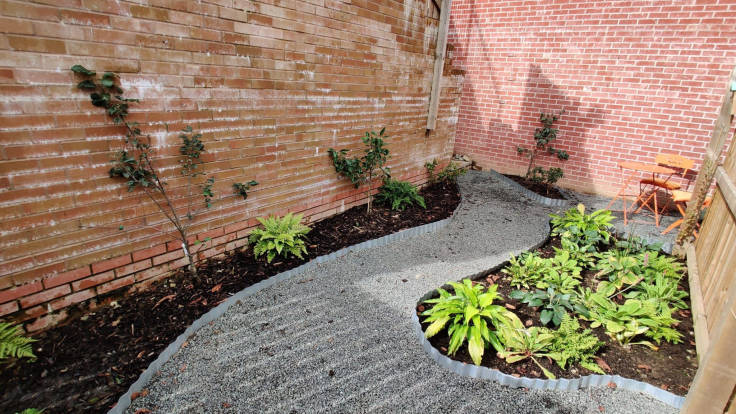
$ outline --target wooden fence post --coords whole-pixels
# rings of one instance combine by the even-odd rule
[[[443,0],[441,6],[435,56],[433,77],[430,96],[429,107],[426,130],[431,130],[435,129],[440,97],[441,81],[443,72],[447,41],[451,0]]]
[[[699,217],[701,208],[712,183],[725,143],[731,128],[731,120],[733,109],[734,87],[736,83],[736,68],[734,68],[729,79],[727,89],[724,95],[719,116],[716,120],[710,143],[707,147],[702,166],[697,176],[692,198],[688,205],[685,217],[676,240],[677,245],[681,247],[686,241],[690,241]]]

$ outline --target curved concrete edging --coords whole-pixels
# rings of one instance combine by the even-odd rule
[[[513,180],[494,170],[490,169],[489,171],[491,175],[505,183],[510,185],[517,190],[522,193],[525,197],[549,207],[558,207],[570,205],[570,200],[566,199],[555,199],[542,196],[522,186]],[[564,189],[557,189],[566,196]]]
[[[390,244],[396,241],[403,240],[427,233],[435,232],[444,227],[452,220],[452,215],[448,218],[405,230],[347,247],[329,254],[317,257],[310,261],[300,266],[278,274],[250,286],[238,292],[219,305],[209,311],[196,320],[166,348],[158,356],[129,388],[127,392],[120,397],[115,406],[108,411],[109,414],[121,414],[128,409],[132,402],[131,398],[133,393],[140,392],[144,387],[170,358],[180,349],[183,343],[205,325],[213,321],[222,315],[233,305],[245,298],[320,264],[346,255],[352,251],[358,251]]]
[[[412,312],[412,319],[415,331],[423,349],[431,358],[441,366],[459,375],[468,377],[492,380],[509,387],[545,390],[571,391],[596,386],[602,387],[614,382],[617,387],[627,390],[644,393],[658,400],[675,408],[681,408],[686,398],[679,396],[647,383],[614,375],[591,375],[573,379],[557,379],[553,380],[523,377],[516,377],[491,368],[467,364],[450,358],[439,351],[426,339],[416,312]],[[498,271],[509,262],[504,262],[487,271],[479,273],[478,276],[483,276]],[[435,295],[436,289],[424,295],[416,304],[421,303]]]

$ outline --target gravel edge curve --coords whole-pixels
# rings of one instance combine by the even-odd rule
[[[453,216],[449,218],[407,229],[341,249],[327,255],[320,256],[300,266],[278,274],[250,286],[238,292],[219,305],[209,311],[196,320],[170,344],[168,345],[119,399],[113,408],[109,409],[108,414],[122,414],[131,406],[133,394],[142,390],[155,374],[181,347],[183,343],[205,325],[223,315],[230,307],[243,299],[311,268],[318,264],[333,260],[347,254],[352,251],[358,251],[390,244],[396,241],[403,240],[423,234],[435,232],[449,224]]]

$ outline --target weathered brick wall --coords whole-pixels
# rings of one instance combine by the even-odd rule
[[[570,153],[569,161],[561,163],[546,157],[540,162],[545,166],[561,166],[565,173],[564,186],[611,195],[621,181],[617,163],[622,160],[653,162],[657,152],[674,153],[700,160],[710,137],[730,72],[736,62],[736,1],[600,1],[538,0],[526,1],[454,0],[451,17],[450,40],[456,48],[455,60],[466,72],[456,137],[456,152],[470,154],[479,164],[509,173],[525,173],[527,160],[516,154],[517,145],[531,145],[540,112],[566,111],[559,122],[558,145]]]
[[[120,144],[123,133],[74,86],[78,80],[68,69],[79,63],[93,70],[118,72],[127,96],[143,100],[132,106],[131,121],[139,121],[152,137],[172,192],[181,193],[183,181],[177,177],[178,131],[188,124],[204,135],[206,170],[215,177],[217,198],[232,194],[232,182],[259,181],[246,200],[226,197],[196,219],[191,231],[201,240],[212,239],[198,247],[202,260],[245,245],[246,236],[258,216],[296,210],[315,220],[364,202],[362,194],[336,175],[326,153],[327,148],[360,147],[359,138],[368,130],[387,126],[393,175],[419,183],[425,181],[423,163],[434,158],[447,160],[452,151],[462,75],[446,72],[437,129],[425,137],[425,129],[438,20],[429,0],[295,0],[129,1],[73,0],[38,2],[5,0],[0,7],[0,317],[25,321],[28,330],[37,330],[66,316],[64,308],[81,301],[94,306],[96,296],[145,284],[185,264],[181,247],[157,231],[138,227],[167,223],[141,192],[128,193],[123,182],[108,178],[111,157]]]

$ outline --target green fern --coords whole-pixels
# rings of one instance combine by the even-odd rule
[[[31,343],[36,341],[36,340],[23,336],[19,327],[11,324],[0,322],[0,360],[11,358],[29,358],[34,359],[37,357],[32,353]]]
[[[403,211],[407,206],[411,206],[415,203],[419,205],[423,208],[426,208],[425,199],[418,194],[417,187],[408,182],[396,180],[389,178],[383,181],[383,185],[379,188],[379,192],[376,197],[376,201],[390,205],[392,210],[396,210]]]
[[[554,338],[550,347],[550,353],[561,369],[566,369],[567,366],[577,363],[584,368],[597,373],[604,374],[606,373],[593,361],[593,357],[604,343],[600,341],[587,329],[580,331],[580,326],[577,319],[566,314],[563,318],[559,328],[553,332]]]
[[[302,214],[293,215],[289,213],[281,218],[271,216],[265,219],[261,217],[257,219],[264,227],[253,230],[249,237],[249,242],[256,245],[253,248],[256,258],[266,253],[267,261],[269,264],[277,255],[287,258],[291,255],[295,256],[301,259],[307,252],[304,236],[312,229],[301,223],[302,218]]]

